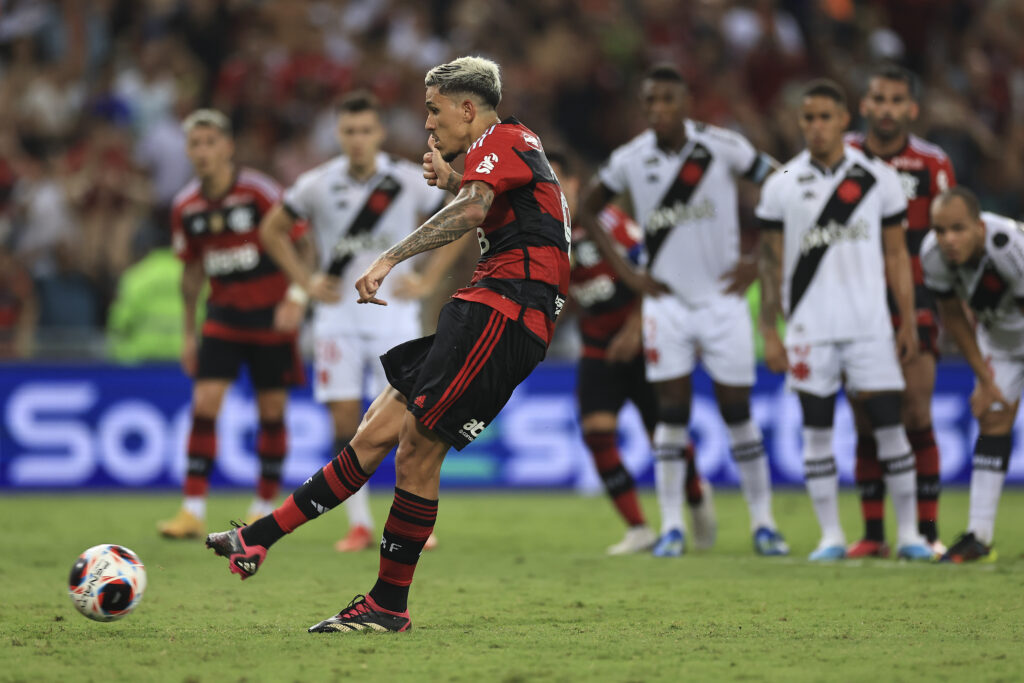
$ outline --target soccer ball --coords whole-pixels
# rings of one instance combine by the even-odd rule
[[[141,599],[146,587],[146,570],[136,553],[120,545],[103,544],[89,548],[80,555],[71,570],[69,581],[69,596],[80,613],[93,620],[104,622],[118,620],[133,611]]]

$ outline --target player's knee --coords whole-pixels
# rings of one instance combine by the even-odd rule
[[[720,411],[724,421],[728,425],[735,425],[747,422],[750,418],[750,407],[749,402],[734,402],[732,403],[723,403],[720,407]]]
[[[193,392],[193,410],[194,414],[204,417],[215,418],[218,414],[223,393],[219,387],[209,385],[205,384],[197,384]]]
[[[931,417],[931,394],[920,395],[908,392],[904,398],[902,409],[902,420],[905,427],[910,431],[917,431],[927,429],[931,426],[932,422]]]
[[[884,392],[869,396],[864,401],[864,407],[873,429],[877,431],[881,428],[898,425],[902,425],[902,396],[896,392]]]
[[[1015,421],[1016,411],[1007,409],[999,410],[988,409],[978,417],[979,432],[983,435],[995,435],[1008,434],[1012,432]]]
[[[817,430],[827,429],[831,433],[834,419],[835,401],[835,395],[824,397],[800,392],[799,397],[803,415],[803,422],[805,427]]]
[[[690,417],[690,408],[689,401],[669,403],[659,401],[657,414],[659,423],[674,425],[688,425]]]

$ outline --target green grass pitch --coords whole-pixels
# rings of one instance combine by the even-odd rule
[[[1010,490],[1003,497],[997,530],[998,562],[990,565],[952,566],[864,560],[816,567],[803,560],[817,541],[817,528],[807,495],[797,490],[776,493],[775,512],[794,549],[793,558],[757,558],[751,551],[744,502],[735,491],[717,494],[720,533],[716,549],[668,561],[645,556],[606,558],[603,548],[619,539],[622,529],[607,500],[564,494],[450,493],[442,497],[437,531],[441,546],[421,559],[411,597],[414,630],[408,634],[344,635],[308,634],[305,628],[341,609],[355,594],[368,590],[377,574],[377,552],[341,557],[331,547],[347,522],[338,510],[300,529],[273,548],[259,575],[243,583],[200,542],[169,542],[156,537],[153,522],[174,512],[179,500],[172,495],[8,495],[0,500],[0,681],[323,681],[327,680],[518,681],[756,681],[1021,680],[1024,676],[1024,491]],[[66,578],[77,553],[101,542],[122,543],[138,552],[148,568],[149,588],[137,611],[118,623],[94,623],[77,614],[66,594]],[[946,491],[941,503],[942,529],[947,543],[966,523],[966,491]],[[214,494],[209,507],[215,530],[246,511],[247,496]],[[854,492],[843,491],[843,516],[850,540],[859,527]],[[372,505],[382,521],[391,497],[375,494]],[[654,500],[645,496],[646,510],[656,519]]]

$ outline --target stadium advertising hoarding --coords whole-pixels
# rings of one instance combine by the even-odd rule
[[[0,489],[178,488],[184,476],[186,443],[190,422],[190,382],[176,366],[52,365],[0,365]],[[497,419],[466,450],[449,453],[442,476],[447,487],[554,487],[596,490],[601,485],[580,437],[574,397],[575,365],[546,362],[522,384]],[[974,381],[967,366],[945,363],[940,369],[933,409],[936,436],[942,453],[942,479],[947,482],[967,483],[970,475],[970,456],[976,432],[967,401]],[[785,391],[781,378],[761,370],[753,397],[753,414],[763,430],[776,483],[802,485],[800,413],[796,396]],[[219,453],[212,479],[213,486],[251,486],[259,470],[255,452],[256,413],[249,383],[243,380],[229,391],[218,424]],[[288,409],[289,453],[284,469],[285,486],[298,485],[329,458],[332,438],[329,418],[307,387],[294,392]],[[737,473],[729,455],[727,434],[713,400],[707,376],[696,375],[692,425],[701,471],[716,484],[736,484]],[[653,482],[653,463],[638,414],[629,406],[621,422],[621,440],[624,462],[643,484]],[[836,420],[835,449],[842,481],[852,483],[854,438],[849,407],[841,400]],[[1018,419],[1008,482],[1023,482],[1024,419]],[[371,481],[373,487],[391,488],[395,479],[389,457]]]

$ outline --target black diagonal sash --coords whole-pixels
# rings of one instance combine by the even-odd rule
[[[335,246],[332,251],[332,259],[327,270],[328,274],[337,277],[341,274],[359,249],[357,243],[357,237],[373,230],[380,218],[394,200],[401,190],[401,185],[390,175],[385,175],[369,194],[364,205],[351,223],[348,230]]]
[[[649,219],[646,227],[645,245],[648,255],[648,263],[653,264],[656,256],[675,223],[674,216],[678,206],[686,207],[712,160],[712,153],[702,144],[696,142],[690,152],[680,165],[677,175]]]
[[[999,306],[1007,290],[1007,282],[996,269],[990,260],[984,266],[979,276],[974,290],[971,294],[969,302],[971,309],[981,314],[993,313]]]
[[[834,224],[845,225],[854,211],[876,181],[875,177],[859,164],[854,164],[836,187],[815,223],[815,228],[824,228]],[[793,313],[813,278],[825,253],[830,245],[831,240],[823,239],[820,243],[802,253],[798,259],[791,281],[789,314]]]

